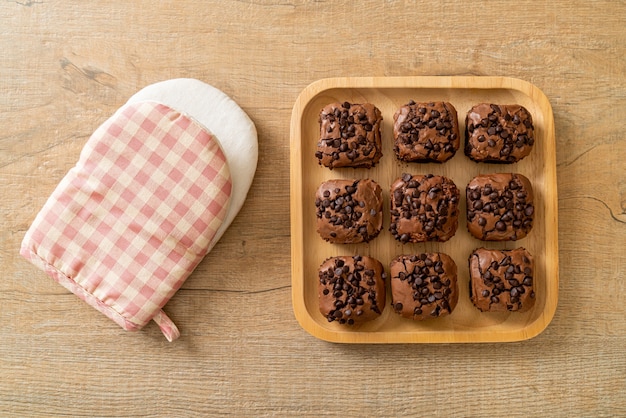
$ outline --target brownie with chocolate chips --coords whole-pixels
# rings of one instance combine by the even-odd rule
[[[329,104],[322,109],[319,116],[320,130],[320,136],[315,155],[319,163],[331,169],[338,167],[370,168],[377,164],[382,156],[381,134],[382,118],[380,110],[371,103],[355,104],[345,102]]]
[[[466,120],[465,153],[469,158],[477,162],[502,163],[514,163],[526,157],[531,151],[535,140],[532,116],[527,109],[519,105],[501,105],[482,103],[476,105],[467,113]]]
[[[467,206],[467,227],[470,233],[476,238],[487,241],[495,241],[516,240],[525,237],[532,228],[534,211],[532,186],[528,178],[520,174],[506,173],[497,173],[476,176],[469,183],[466,190]]]
[[[383,200],[381,187],[374,181],[369,179],[341,180],[337,179],[327,181],[321,184],[316,193],[315,200],[317,224],[317,231],[323,239],[329,242],[341,244],[368,242],[377,236],[382,229],[383,215]]]
[[[447,102],[437,102],[417,103],[412,100],[405,105],[398,109],[394,115],[394,150],[399,160],[409,162],[445,162],[454,156],[460,145],[460,139],[457,112],[453,105]]]
[[[421,320],[446,316],[452,313],[458,301],[457,267],[453,260],[445,253],[423,253],[412,255],[401,255],[392,260],[390,267],[390,279],[392,298],[392,306],[395,312],[404,317],[416,320]]]
[[[533,258],[525,248],[519,248],[512,250],[491,250],[483,248],[478,248],[469,256],[470,284],[470,297],[474,305],[481,311],[516,311],[521,312],[529,310],[534,306],[535,300],[533,269]]]
[[[319,280],[318,291],[320,312],[330,322],[336,321],[342,324],[353,325],[360,324],[378,318],[384,309],[386,302],[386,290],[385,282],[386,276],[382,264],[376,259],[359,255],[353,256],[339,256],[326,259],[319,268]]]
[[[391,218],[390,231],[397,240],[403,243],[413,242],[437,241],[441,242],[446,241],[455,234],[458,224],[458,213],[459,191],[453,181],[443,176],[429,174],[425,175],[413,175],[405,173],[392,184],[390,192],[391,208]]]

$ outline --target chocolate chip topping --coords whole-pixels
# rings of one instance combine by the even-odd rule
[[[385,280],[386,276],[381,263],[376,259],[364,256],[357,255],[352,257],[346,256],[331,257],[322,263],[319,270],[319,289],[320,311],[330,322],[336,321],[342,324],[353,325],[369,321],[378,317],[384,309],[386,301]]]
[[[454,309],[458,301],[457,270],[456,264],[448,255],[441,253],[423,253],[414,255],[402,255],[395,258],[391,263],[390,269],[391,275],[392,306],[395,312],[405,317],[420,320],[449,315]]]
[[[455,154],[459,147],[460,141],[457,113],[453,105],[446,102],[417,103],[411,100],[407,105],[402,106],[394,115],[394,150],[398,159],[409,162],[444,162],[450,159]]]
[[[319,118],[320,126],[320,138],[317,145],[316,157],[320,164],[330,168],[339,167],[369,168],[375,165],[382,158],[381,132],[382,116],[380,110],[370,103],[358,104],[352,104],[348,102],[342,103],[333,103],[326,106],[321,110]]]
[[[523,248],[518,248],[514,250],[490,250],[483,248],[478,248],[469,256],[470,282],[470,296],[475,306],[482,311],[526,311],[534,305],[535,299],[533,271],[533,257]]]
[[[393,183],[390,194],[391,206],[391,219],[390,230],[393,236],[402,243],[432,241],[446,241],[454,235],[458,224],[458,212],[459,192],[453,181],[443,176],[427,175],[413,175],[405,173]]]
[[[520,174],[501,174],[493,174],[479,175],[471,180],[466,189],[467,205],[467,224],[469,232],[475,237],[482,240],[491,241],[516,240],[525,237],[532,228],[534,211],[533,192],[530,181],[524,176]]]
[[[332,243],[351,243],[368,242],[377,236],[382,229],[383,215],[383,203],[382,190],[378,184],[369,178],[359,180],[332,180],[322,183],[317,191],[315,200],[317,224],[317,231],[323,239]]]
[[[482,103],[475,106],[469,111],[466,117],[466,131],[465,154],[474,161],[480,162],[503,163],[515,163],[529,154],[534,143],[534,128],[531,114],[523,107],[519,105],[499,105]]]

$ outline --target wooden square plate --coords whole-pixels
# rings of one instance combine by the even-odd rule
[[[503,77],[371,77],[322,79],[306,87],[299,96],[293,109],[291,123],[291,158],[290,185],[292,281],[292,299],[295,316],[303,328],[314,336],[327,341],[347,343],[441,343],[518,341],[534,337],[545,329],[554,315],[558,298],[558,217],[554,124],[551,106],[545,95],[535,86],[522,80]],[[325,259],[332,256],[361,254],[376,258],[382,262],[388,274],[390,261],[397,255],[432,251],[444,252],[451,256],[458,266],[459,304],[450,316],[423,321],[406,320],[392,311],[389,290],[387,304],[381,316],[375,320],[359,326],[348,326],[328,321],[318,310],[318,268]],[[466,112],[474,105],[481,102],[524,105],[532,114],[535,128],[535,144],[529,156],[515,164],[489,164],[473,162],[463,154],[464,138],[462,134],[461,148],[452,159],[445,163],[405,163],[397,160],[393,151],[393,114],[411,99],[417,102],[432,101],[449,101],[457,108],[460,131],[464,133]],[[456,235],[444,243],[401,244],[389,233],[389,189],[392,182],[404,172],[415,174],[435,174],[447,176],[453,180],[461,192],[459,225]],[[484,242],[472,237],[466,229],[465,187],[475,175],[496,172],[518,172],[529,178],[533,184],[535,203],[535,218],[533,228],[527,237],[514,242]],[[370,178],[382,185],[384,200],[383,232],[368,244],[337,245],[324,242],[316,232],[315,191],[321,182],[335,178]],[[318,113],[326,104],[346,101],[356,103],[371,102],[381,110],[383,117],[383,157],[375,167],[370,169],[337,168],[332,170],[319,165],[315,155],[319,134]],[[500,249],[526,248],[535,258],[534,279],[536,298],[535,306],[527,312],[483,313],[475,308],[469,298],[468,258],[473,249],[482,247]]]

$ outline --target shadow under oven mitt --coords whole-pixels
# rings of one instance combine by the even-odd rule
[[[98,128],[84,146],[77,163],[61,181],[36,217],[23,240],[20,253],[58,282],[126,330],[139,330],[151,320],[156,322],[167,339],[171,342],[180,336],[179,331],[162,309],[219,239],[241,208],[253,179],[258,157],[257,135],[254,125],[242,109],[222,92],[198,80],[178,79],[154,84],[143,89]]]

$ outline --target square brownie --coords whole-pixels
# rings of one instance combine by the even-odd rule
[[[495,241],[516,240],[525,237],[532,228],[534,215],[533,192],[530,181],[524,176],[520,174],[503,173],[481,175],[474,177],[469,183],[466,190],[467,204],[467,226],[470,233],[476,238],[487,241]]]
[[[519,248],[512,250],[491,250],[483,248],[478,248],[469,256],[470,284],[470,297],[474,305],[481,311],[526,311],[532,308],[535,302],[535,297],[533,271],[533,258],[525,248]]]
[[[381,315],[386,303],[386,291],[385,282],[386,276],[382,264],[376,259],[364,256],[357,255],[353,256],[339,256],[329,258],[323,262],[319,269],[319,284],[318,289],[320,312],[331,322],[336,321],[342,324],[352,325],[359,324],[375,319]]]
[[[403,243],[413,242],[437,241],[441,242],[446,241],[455,234],[458,224],[458,213],[459,191],[453,181],[445,177],[430,174],[424,175],[413,175],[405,173],[392,184],[390,193],[391,207],[391,218],[390,231],[397,240]]]
[[[360,104],[352,104],[348,102],[342,103],[333,103],[326,106],[321,110],[319,118],[320,128],[320,136],[315,155],[320,164],[331,169],[338,167],[371,168],[382,158],[381,132],[382,116],[380,110],[372,104],[368,103]]]
[[[453,260],[447,255],[442,253],[424,253],[413,255],[401,255],[392,260],[390,267],[390,278],[392,298],[392,306],[395,312],[404,317],[416,320],[422,320],[450,315],[458,303],[457,267]]]
[[[532,115],[521,105],[501,105],[482,103],[473,107],[467,114],[466,119],[465,154],[474,161],[479,162],[502,163],[514,163],[526,157],[530,152],[535,141]]]
[[[330,180],[321,184],[317,190],[315,200],[317,224],[317,231],[323,239],[329,242],[341,244],[368,242],[377,236],[382,229],[383,215],[383,200],[381,187],[371,179],[359,179],[357,180]]]
[[[412,101],[398,109],[394,115],[394,150],[399,160],[409,162],[445,162],[454,156],[460,145],[460,139],[457,112],[453,105],[447,102],[438,102],[418,103]]]

